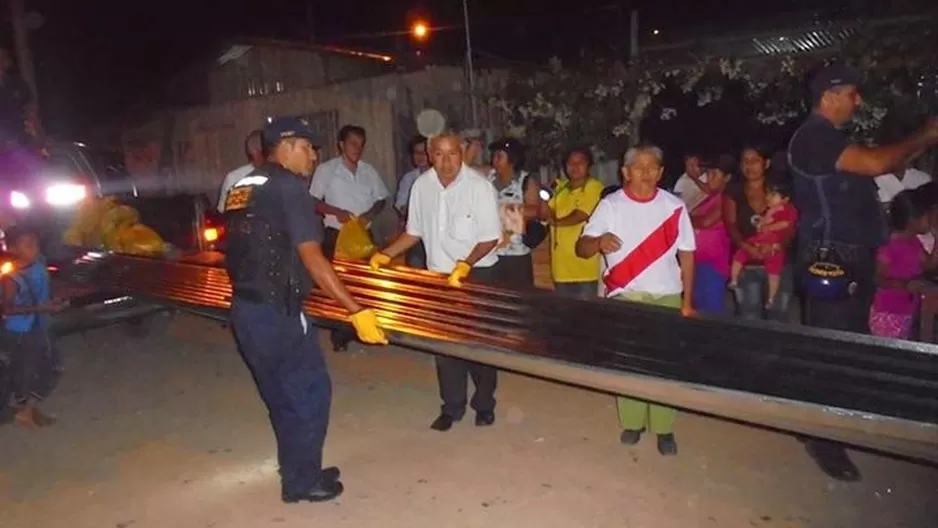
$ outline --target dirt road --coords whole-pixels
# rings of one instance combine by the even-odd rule
[[[284,506],[279,500],[273,439],[262,404],[226,330],[208,322],[182,316],[165,335],[133,341],[116,328],[64,340],[68,371],[62,386],[46,406],[62,420],[53,427],[35,434],[11,425],[0,429],[0,528],[140,528],[373,527],[390,528],[483,527],[738,528],[851,527],[927,528],[938,525],[938,469],[861,453],[854,455],[866,479],[855,485],[839,484],[822,476],[791,437],[685,414],[678,422],[679,457],[663,460],[649,440],[630,450],[619,445],[612,399],[605,395],[512,375],[500,377],[498,423],[487,430],[463,422],[444,435],[428,429],[438,405],[431,358],[391,347],[347,355],[328,354],[336,390],[326,461],[342,467],[347,492],[334,504]]]

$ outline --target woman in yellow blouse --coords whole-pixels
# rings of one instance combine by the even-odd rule
[[[600,200],[604,186],[599,180],[590,176],[589,172],[593,162],[593,155],[588,147],[576,147],[567,152],[564,165],[566,178],[560,180],[555,189],[553,197],[541,207],[541,218],[550,225],[551,268],[555,291],[560,294],[586,298],[596,298],[600,273],[598,255],[587,259],[578,258],[575,253],[575,245],[585,224]]]

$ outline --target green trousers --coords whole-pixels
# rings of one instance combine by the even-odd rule
[[[635,431],[645,429],[656,435],[669,434],[673,433],[677,413],[675,409],[625,397],[617,397],[617,407],[620,425],[623,430]],[[671,308],[680,309],[682,304],[682,295],[670,295],[659,297],[641,293],[625,293],[614,298],[619,300],[642,303]]]

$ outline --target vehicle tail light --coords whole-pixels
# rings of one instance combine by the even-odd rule
[[[203,239],[207,242],[216,242],[220,237],[220,229],[215,227],[209,227],[203,230]]]

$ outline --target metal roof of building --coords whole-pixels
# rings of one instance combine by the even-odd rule
[[[657,61],[670,62],[685,60],[690,56],[718,56],[740,58],[753,58],[792,54],[810,54],[834,51],[846,40],[857,33],[864,26],[907,31],[914,38],[918,29],[924,29],[935,20],[934,16],[920,15],[868,21],[858,21],[834,23],[817,23],[762,32],[742,32],[726,37],[703,36],[678,42],[645,46],[641,51],[643,58]]]

